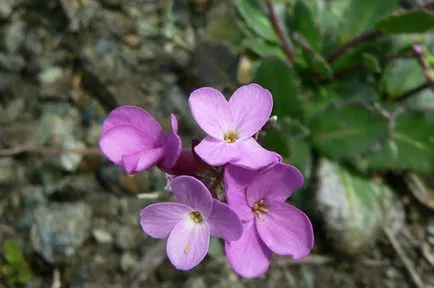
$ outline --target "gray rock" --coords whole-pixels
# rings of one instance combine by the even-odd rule
[[[12,100],[11,100],[5,108],[5,110],[6,116],[9,122],[12,122],[16,120],[20,117],[23,112],[25,107],[25,103],[23,98],[16,98]]]
[[[83,158],[83,154],[79,153],[67,152],[68,153],[63,153],[59,155],[59,164],[61,168],[68,172],[72,172],[76,170],[79,166]],[[76,139],[71,135],[65,135],[62,142],[62,147],[66,150],[78,150],[86,148],[86,145],[80,140]]]
[[[38,79],[41,84],[54,84],[54,83],[62,78],[64,73],[63,69],[60,67],[50,67],[40,72],[38,76]]]
[[[126,252],[122,254],[120,261],[120,265],[121,269],[123,272],[127,272],[129,270],[133,267],[137,266],[138,262],[138,260],[133,254],[129,252]]]
[[[90,206],[85,203],[80,202],[72,204],[51,204],[47,206],[40,206],[34,211],[35,222],[32,226],[30,236],[32,249],[39,254],[48,262],[55,265],[68,263],[89,235],[89,231],[91,224],[91,220],[92,212]]]
[[[2,20],[6,19],[12,14],[13,10],[13,4],[14,0],[3,0],[1,1],[0,2],[0,20]]]
[[[9,184],[15,179],[16,175],[16,164],[13,158],[0,158],[0,185],[5,184]]]
[[[26,64],[24,58],[19,55],[10,55],[2,53],[0,53],[0,67],[8,71],[15,72],[19,72],[24,68]]]
[[[109,244],[113,242],[113,238],[111,234],[107,231],[103,229],[97,228],[92,231],[92,235],[93,237],[98,243],[103,244]]]
[[[17,52],[24,42],[25,37],[25,33],[24,29],[25,27],[24,22],[16,21],[18,22],[13,22],[8,26],[6,27],[4,35],[4,42],[5,48],[8,53],[13,54]]]
[[[44,191],[44,187],[40,185],[30,185],[32,186],[27,186],[22,189],[21,194],[21,203],[24,209],[28,210],[36,207],[47,202],[46,196]]]
[[[116,247],[122,250],[131,250],[135,249],[139,246],[141,237],[140,238],[138,227],[128,226],[122,226],[118,231],[116,237]]]

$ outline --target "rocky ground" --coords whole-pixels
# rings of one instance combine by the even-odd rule
[[[412,287],[413,281],[396,248],[385,238],[375,245],[372,250],[356,257],[349,257],[333,250],[319,224],[315,227],[318,245],[313,256],[298,264],[287,258],[276,258],[272,270],[257,281],[239,279],[229,268],[222,254],[221,243],[214,241],[206,261],[191,272],[176,271],[165,258],[165,243],[145,236],[138,224],[138,213],[148,202],[169,196],[164,192],[165,176],[157,170],[133,176],[126,176],[123,171],[102,158],[97,148],[101,124],[108,111],[121,104],[135,104],[150,110],[167,128],[169,112],[175,112],[180,116],[182,133],[188,136],[198,131],[185,108],[188,94],[192,88],[209,85],[222,89],[231,89],[237,85],[236,71],[239,58],[236,52],[222,44],[203,40],[203,29],[212,16],[216,1],[86,0],[0,0],[0,245],[0,287],[83,287],[87,288],[138,287]],[[406,207],[409,216],[407,232],[399,241],[399,247],[404,247],[413,267],[426,283],[434,284],[432,268],[425,259],[433,261],[434,237],[434,222],[431,214],[415,204],[412,199],[407,199]],[[23,264],[9,265],[5,242],[13,243],[24,256]],[[21,271],[28,271],[27,275],[18,277]]]

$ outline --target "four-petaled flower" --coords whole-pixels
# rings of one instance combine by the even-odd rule
[[[129,173],[134,173],[146,170],[156,164],[161,165],[162,168],[172,168],[175,164],[181,152],[182,145],[181,140],[177,133],[178,125],[176,117],[172,114],[171,121],[172,131],[166,134],[163,131],[160,125],[150,113],[138,107],[132,106],[121,106],[112,111],[103,123],[102,134],[99,144],[101,150],[108,159],[124,168]]]
[[[180,176],[173,179],[170,184],[171,188],[175,195],[178,203],[158,203],[147,206],[141,211],[140,218],[140,222],[143,229],[146,233],[153,237],[161,239],[168,237],[167,246],[167,254],[169,259],[174,266],[181,270],[188,270],[194,267],[202,261],[208,251],[210,235],[218,236],[228,241],[233,241],[238,239],[242,233],[242,225],[236,214],[225,204],[212,198],[210,193],[206,187],[198,180],[190,176]]]
[[[220,166],[228,163],[250,169],[256,169],[264,167],[275,161],[275,157],[274,153],[261,147],[252,136],[261,129],[268,120],[271,114],[273,102],[271,93],[257,84],[249,84],[241,87],[234,92],[228,102],[220,91],[207,87],[198,89],[192,92],[189,98],[189,106],[193,116],[197,123],[208,135],[195,148],[195,152],[208,164],[214,166]]]
[[[225,241],[225,247],[226,255],[232,268],[239,274],[245,277],[256,277],[264,273],[268,268],[272,251],[280,255],[290,255],[295,259],[299,259],[308,255],[313,247],[314,241],[312,226],[309,219],[304,213],[285,201],[292,193],[303,185],[303,176],[295,167],[281,163],[277,163],[261,170],[253,171],[229,165],[225,171],[225,183],[227,200],[230,207],[237,213],[243,224],[243,234],[238,241]]]

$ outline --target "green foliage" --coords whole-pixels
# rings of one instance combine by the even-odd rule
[[[397,34],[402,33],[423,33],[428,31],[434,28],[434,15],[425,11],[410,11],[412,12],[405,13],[398,15],[393,15],[380,21],[376,24],[376,28],[384,32]]]
[[[237,8],[240,14],[248,26],[259,36],[269,41],[274,42],[278,42],[278,40],[271,23],[265,13],[261,4],[263,1],[255,0],[237,0]]]
[[[382,74],[381,84],[385,93],[392,99],[402,94],[406,91],[415,87],[426,81],[422,70],[417,60],[415,59],[397,59],[389,64],[385,69],[383,76]]]
[[[341,43],[347,41],[357,35],[370,29],[374,27],[375,23],[382,18],[383,18],[393,12],[397,6],[399,1],[397,0],[384,0],[380,1],[376,0],[366,0],[362,1],[358,0],[351,0],[349,5],[346,8],[344,15],[345,22],[342,25],[342,29],[340,35],[340,39]]]
[[[292,26],[294,31],[296,31],[305,37],[308,42],[314,49],[319,50],[321,49],[321,36],[318,29],[315,24],[314,19],[313,13],[303,0],[298,0],[296,5],[294,9],[294,13]]]
[[[27,264],[17,243],[15,240],[6,240],[3,244],[2,251],[3,257],[6,261],[5,265],[0,263],[0,277],[2,273],[6,280],[9,285],[22,284],[26,284],[30,280],[31,276],[31,271]]]
[[[237,1],[238,12],[252,33],[242,41],[244,48],[256,55],[252,79],[271,91],[274,101],[274,114],[278,116],[277,124],[267,126],[266,132],[261,134],[261,141],[264,146],[281,154],[286,162],[292,163],[302,171],[309,191],[304,191],[293,199],[299,206],[308,207],[316,192],[318,205],[328,206],[322,212],[326,222],[331,228],[343,249],[352,253],[369,243],[390,216],[383,209],[385,203],[395,211],[393,194],[389,187],[372,180],[370,175],[384,175],[386,171],[425,173],[434,173],[434,92],[429,88],[434,79],[434,57],[428,52],[434,50],[434,37],[427,32],[434,28],[434,15],[424,11],[398,9],[399,0],[335,0],[294,0],[282,9],[274,9],[279,16],[272,22],[278,22],[286,35],[279,37],[270,21],[270,14],[265,3],[258,0]],[[420,55],[414,51],[414,44],[421,44],[425,51]],[[329,158],[321,165],[316,165],[319,159]],[[319,183],[309,183],[319,174]],[[327,202],[331,198],[335,203]]]
[[[285,63],[279,59],[275,58],[265,58],[260,63],[255,74],[254,81],[260,84],[271,92],[274,98],[274,109],[273,113],[280,117],[284,116],[288,116],[296,118],[302,118],[302,110],[301,103],[299,99],[299,92],[296,81],[297,77],[292,69]]]
[[[374,111],[360,105],[348,105],[344,107],[332,107],[317,115],[309,124],[312,132],[312,138],[314,146],[323,154],[333,159],[347,159],[352,158],[365,152],[371,148],[371,146],[387,135],[388,124],[386,119]]]
[[[430,172],[434,171],[434,151],[432,148],[434,144],[434,138],[432,137],[434,129],[434,119],[426,116],[420,112],[409,111],[398,116],[395,122],[394,128],[387,142],[383,145],[379,151],[364,159],[364,164],[371,169],[385,170],[413,171],[418,172]]]

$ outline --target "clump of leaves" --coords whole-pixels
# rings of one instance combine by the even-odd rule
[[[28,264],[25,260],[23,255],[16,241],[14,240],[7,240],[3,243],[2,252],[3,259],[4,264],[0,262],[0,279],[4,278],[3,279],[9,286],[21,284],[27,284],[31,277],[31,271]]]
[[[408,11],[399,6],[399,0],[333,0],[301,0],[281,1],[237,0],[236,5],[238,13],[233,30],[226,27],[219,35],[219,42],[224,31],[238,31],[242,38],[232,45],[252,62],[251,79],[271,91],[274,99],[274,114],[278,116],[278,121],[262,139],[265,147],[278,152],[304,172],[307,187],[313,187],[317,196],[313,198],[311,193],[304,193],[309,198],[299,202],[316,207],[327,207],[322,213],[326,226],[340,235],[331,235],[337,239],[343,239],[339,245],[342,250],[356,253],[372,241],[372,237],[360,237],[360,235],[375,235],[379,227],[362,220],[355,226],[351,218],[339,220],[340,227],[336,230],[336,218],[331,216],[363,218],[374,210],[383,215],[372,207],[381,207],[381,201],[397,196],[393,193],[377,193],[378,177],[391,171],[398,175],[434,173],[434,119],[433,66],[434,37],[429,31],[434,29],[434,14],[424,9]],[[325,175],[315,163],[323,163],[326,158],[331,167],[343,167],[338,169],[331,169],[327,175],[331,179],[342,179],[342,189],[324,184]],[[342,207],[352,207],[353,199],[364,199],[349,213],[341,213]],[[328,205],[321,195],[335,195],[336,205]],[[309,175],[318,175],[321,185],[308,185],[314,178]],[[399,210],[400,201],[391,201],[392,209]]]

